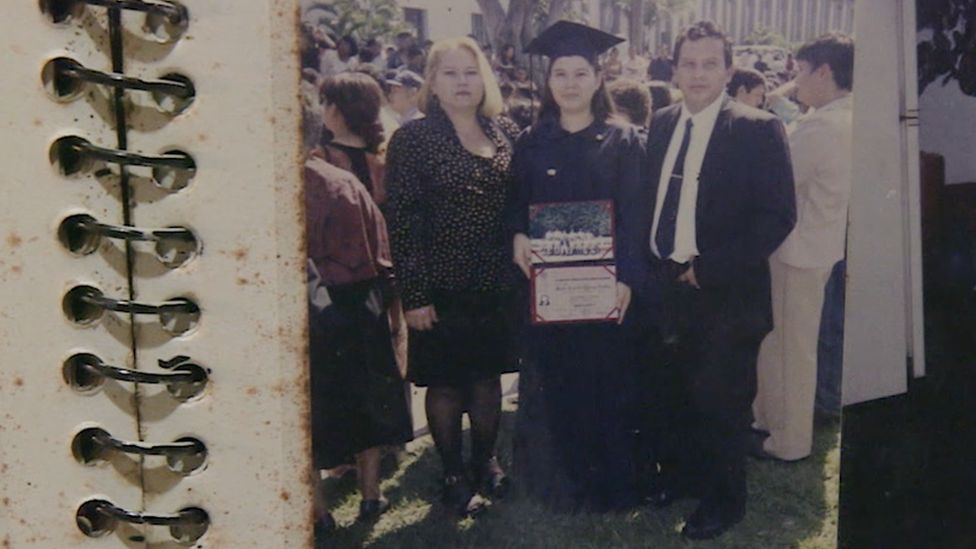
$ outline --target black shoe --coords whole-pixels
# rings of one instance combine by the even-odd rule
[[[725,506],[718,505],[702,502],[698,507],[687,519],[681,533],[683,537],[692,540],[704,540],[716,538],[741,521],[744,516],[744,510],[733,510]]]
[[[651,482],[651,485],[645,497],[646,502],[656,508],[662,509],[668,507],[678,500],[693,497],[689,490],[684,489],[676,479],[669,475],[659,475]]]
[[[443,485],[442,501],[450,511],[462,517],[476,516],[485,510],[488,506],[488,502],[473,490],[465,477],[461,475],[449,475],[444,478]]]
[[[477,479],[476,483],[486,495],[494,499],[503,499],[509,492],[511,487],[511,483],[510,479],[501,467],[498,461],[497,457],[493,457],[480,467],[475,467],[474,478]]]
[[[316,539],[322,539],[326,537],[336,530],[337,526],[336,522],[332,514],[327,512],[322,516],[317,517],[314,524],[314,535]]]
[[[385,497],[381,496],[377,499],[364,499],[360,502],[359,513],[356,520],[360,522],[375,520],[391,506],[389,502]]]
[[[750,438],[748,453],[751,458],[761,461],[770,461],[790,464],[791,463],[796,463],[805,460],[806,457],[790,460],[781,458],[772,454],[765,450],[764,445],[765,436],[762,438]]]

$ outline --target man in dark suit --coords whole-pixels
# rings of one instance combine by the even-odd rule
[[[761,342],[772,326],[768,257],[789,234],[795,223],[794,187],[787,140],[781,123],[770,114],[730,100],[724,90],[733,73],[731,43],[712,22],[698,22],[682,32],[674,48],[674,82],[683,93],[685,101],[654,113],[648,139],[649,206],[647,223],[652,254],[652,286],[661,298],[656,318],[663,339],[666,358],[653,366],[659,393],[656,397],[659,476],[651,497],[658,506],[668,505],[676,496],[700,497],[699,507],[688,518],[681,534],[694,540],[717,537],[744,517],[746,496],[745,461],[752,403],[756,392],[756,359]]]

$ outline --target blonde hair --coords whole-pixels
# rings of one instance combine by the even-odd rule
[[[487,59],[475,41],[468,37],[459,37],[439,40],[433,44],[429,53],[424,78],[424,83],[421,88],[418,103],[418,109],[427,115],[436,99],[431,88],[435,76],[443,57],[447,52],[458,49],[467,51],[472,54],[475,59],[478,70],[484,84],[484,92],[479,108],[479,114],[486,117],[491,118],[502,113],[504,106],[501,92]]]

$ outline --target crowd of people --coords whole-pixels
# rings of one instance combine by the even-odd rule
[[[713,22],[697,22],[682,32],[673,47],[648,61],[632,47],[623,61],[617,52],[619,37],[563,20],[542,32],[523,52],[548,58],[544,78],[537,87],[509,45],[493,56],[469,36],[418,46],[410,34],[397,35],[395,47],[327,36],[308,27],[303,52],[307,156],[305,170],[315,470],[354,465],[362,497],[358,520],[373,520],[391,505],[378,489],[381,449],[401,445],[413,438],[405,383],[426,387],[425,413],[442,468],[443,505],[460,516],[476,515],[518,485],[520,492],[558,512],[607,512],[695,497],[700,502],[681,532],[690,540],[717,537],[740,521],[746,511],[746,456],[793,462],[811,454],[819,324],[827,277],[844,254],[850,163],[853,42],[846,36],[827,34],[796,51],[795,76],[773,90],[756,68],[735,68],[729,39]],[[598,200],[612,202],[616,320],[555,324],[531,322],[532,251],[527,235],[530,205]],[[495,455],[501,408],[501,373],[519,371],[519,398],[511,475]],[[317,528],[323,537],[336,525],[317,490]],[[469,416],[470,453],[463,455],[463,414]]]

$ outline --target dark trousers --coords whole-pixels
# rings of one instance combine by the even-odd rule
[[[756,359],[764,335],[729,311],[731,303],[725,290],[698,290],[666,279],[663,284],[659,323],[663,342],[661,359],[654,364],[657,406],[655,427],[658,459],[664,477],[709,504],[723,506],[731,512],[744,511],[746,496],[745,460],[752,403],[756,394]]]

